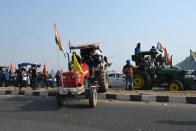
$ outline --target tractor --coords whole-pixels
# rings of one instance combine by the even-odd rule
[[[137,67],[133,68],[133,84],[135,89],[149,90],[153,88],[151,87],[163,87],[171,91],[182,91],[188,89],[190,89],[192,85],[192,79],[188,78],[185,77],[185,71],[173,66],[166,63],[167,62],[165,62],[158,61],[162,63],[162,64],[157,64],[155,59],[161,54],[157,51],[155,50],[149,51],[144,51],[137,53],[139,54],[132,55],[132,60],[135,61]],[[148,58],[152,58],[150,59],[154,62],[149,64]],[[154,64],[154,66],[149,65],[151,64]]]
[[[91,78],[91,82],[99,83],[98,84],[99,86],[98,91],[102,93],[107,91],[108,89],[108,76],[107,72],[108,64],[107,57],[102,55],[100,48],[100,44],[98,43],[94,43],[90,44],[83,44],[76,46],[70,46],[70,50],[79,49],[80,49],[81,61],[82,63],[86,63],[89,67]]]
[[[57,87],[57,94],[56,99],[57,97],[57,102],[60,106],[64,105],[66,101],[70,98],[78,98],[83,99],[81,98],[87,99],[85,98],[89,99],[89,107],[93,108],[96,107],[97,101],[97,92],[106,92],[108,89],[107,67],[107,63],[104,58],[101,58],[97,65],[92,65],[92,62],[97,63],[95,61],[91,61],[93,60],[92,56],[95,50],[99,49],[99,44],[97,43],[93,44],[87,44],[75,46],[70,46],[70,52],[76,49],[80,49],[80,52],[81,58],[76,59],[80,65],[82,72],[74,70],[72,66],[70,65],[73,65],[73,57],[71,62],[68,54],[68,61],[69,71],[68,71],[61,73],[61,87]],[[94,68],[91,66],[95,66]]]

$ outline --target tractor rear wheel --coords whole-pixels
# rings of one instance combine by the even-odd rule
[[[109,84],[108,86],[108,80],[107,71],[102,69],[102,70],[99,71],[98,79],[99,83],[100,88],[99,86],[99,92],[101,92],[102,93],[107,91],[108,89]]]
[[[137,74],[133,76],[133,81],[134,89],[143,89],[143,88],[145,84],[145,80],[144,76],[140,75],[141,74]]]
[[[181,82],[178,80],[174,80],[170,82],[168,86],[168,90],[171,91],[183,91],[184,89],[182,82]]]

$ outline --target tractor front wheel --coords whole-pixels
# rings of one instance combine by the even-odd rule
[[[103,93],[108,91],[108,87],[109,87],[108,83],[108,79],[107,70],[102,69],[99,71],[98,82],[99,80],[99,84],[100,88],[99,86],[99,92]]]
[[[97,89],[93,88],[91,88],[89,92],[89,107],[91,108],[95,108],[97,104]]]

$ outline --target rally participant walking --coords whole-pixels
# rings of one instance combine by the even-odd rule
[[[126,64],[123,68],[123,73],[125,74],[126,78],[126,88],[124,89],[128,90],[132,90],[133,84],[132,85],[133,75],[133,69],[132,71],[133,66],[131,64],[130,60],[128,60],[127,59]]]

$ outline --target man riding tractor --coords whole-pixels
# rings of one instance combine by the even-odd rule
[[[61,73],[61,87],[58,87],[57,92],[57,101],[59,105],[64,105],[65,100],[68,100],[65,98],[88,98],[89,100],[89,106],[91,107],[95,107],[97,102],[97,88],[99,92],[103,92],[107,91],[108,87],[107,70],[107,64],[105,61],[103,55],[102,57],[99,51],[99,53],[95,50],[99,50],[98,45],[96,44],[89,44],[87,45],[71,46],[70,48],[71,50],[76,49],[80,49],[81,58],[75,53],[77,52],[73,52],[72,60],[73,61],[69,63],[70,66],[72,62],[72,67],[69,67],[69,71],[68,71]]]
[[[70,48],[71,50],[76,49],[80,49],[81,61],[82,63],[86,63],[89,67],[90,75],[90,80],[94,83],[98,83],[99,86],[98,91],[101,92],[106,92],[108,89],[108,82],[107,69],[109,65],[110,67],[110,63],[108,63],[107,58],[106,56],[103,56],[102,51],[100,49],[100,45],[99,43],[96,43],[92,44],[88,44],[84,45],[72,46]]]

